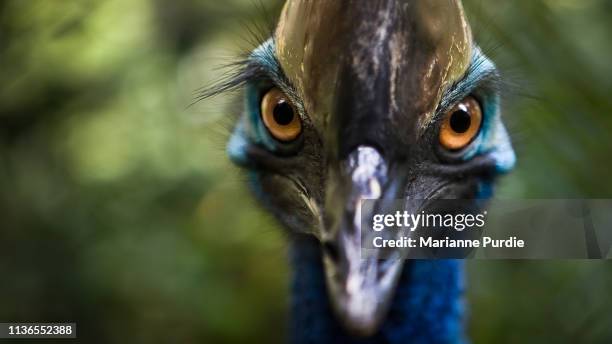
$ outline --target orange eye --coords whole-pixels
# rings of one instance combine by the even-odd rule
[[[261,115],[264,124],[273,137],[280,141],[288,142],[297,138],[302,131],[302,125],[301,120],[296,110],[287,97],[282,91],[277,88],[273,88],[265,94],[261,102]]]
[[[479,104],[477,100],[471,96],[468,96],[446,113],[441,126],[439,136],[439,143],[445,148],[451,150],[458,150],[465,147],[475,138],[479,131],[482,121],[482,112]]]

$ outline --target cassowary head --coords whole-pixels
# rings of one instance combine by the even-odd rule
[[[361,259],[358,223],[360,200],[425,199],[451,198],[462,199],[487,198],[494,175],[511,169],[515,159],[506,131],[500,119],[498,87],[500,77],[494,65],[474,43],[459,0],[396,0],[348,1],[290,1],[285,5],[274,35],[251,53],[240,73],[223,88],[244,84],[244,111],[235,127],[228,146],[230,159],[246,169],[256,198],[281,221],[290,233],[315,236],[321,244],[328,291],[337,316],[346,327],[356,333],[366,334],[374,332],[384,317],[402,268],[403,260]]]

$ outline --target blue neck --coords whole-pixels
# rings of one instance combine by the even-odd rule
[[[327,295],[321,253],[318,242],[313,238],[304,236],[292,237],[290,256],[294,275],[291,287],[292,297],[291,304],[292,310],[291,343],[463,343],[463,304],[461,300],[464,288],[463,277],[463,263],[457,260],[410,260],[406,262],[393,302],[386,320],[377,334],[369,338],[356,338],[348,336],[334,317]]]

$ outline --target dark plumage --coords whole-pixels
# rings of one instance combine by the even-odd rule
[[[454,0],[376,0],[364,2],[348,1],[289,1],[285,6],[274,35],[251,53],[233,77],[205,94],[206,96],[237,87],[244,87],[245,110],[236,125],[228,146],[229,157],[247,171],[254,196],[286,227],[291,245],[291,263],[294,268],[291,339],[295,342],[313,343],[340,342],[377,343],[451,343],[463,341],[463,306],[461,298],[464,289],[462,262],[453,260],[395,260],[361,259],[359,253],[359,201],[373,198],[382,209],[392,199],[422,200],[410,211],[428,210],[426,200],[441,198],[484,200],[490,196],[495,176],[511,169],[514,163],[514,154],[500,116],[498,86],[500,77],[494,65],[474,43],[461,4]]]

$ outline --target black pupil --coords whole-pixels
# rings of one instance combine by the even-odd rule
[[[288,125],[293,121],[294,117],[294,113],[292,107],[285,101],[281,101],[274,107],[273,114],[274,120],[280,125]]]
[[[464,133],[470,128],[471,122],[470,114],[464,110],[456,110],[451,116],[450,121],[450,125],[451,129],[457,133]]]

